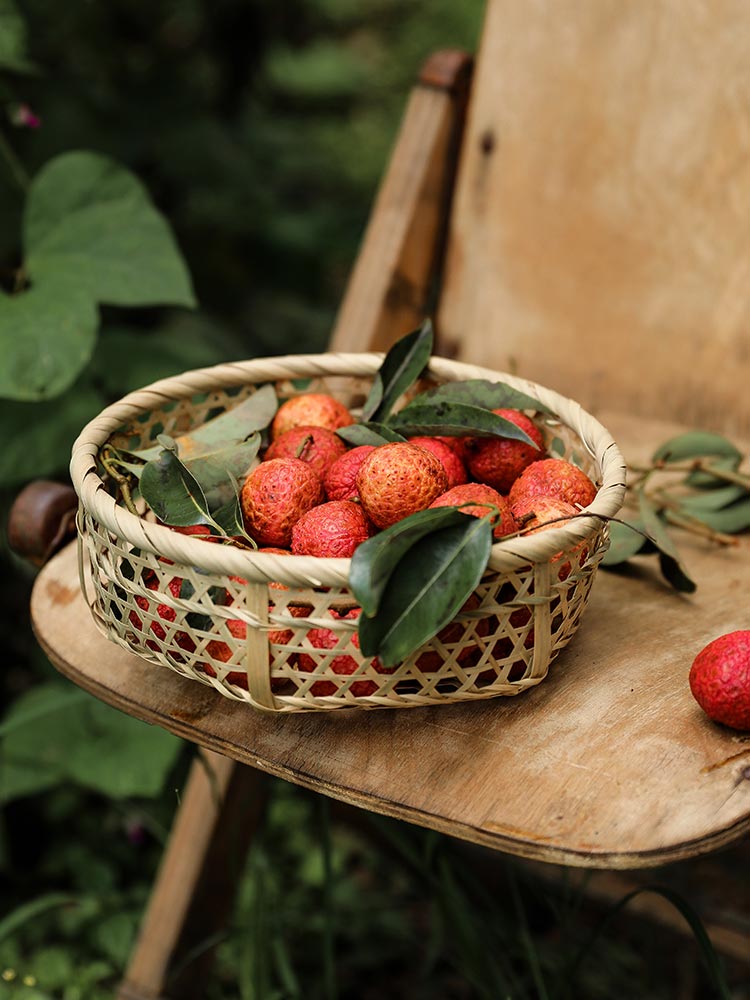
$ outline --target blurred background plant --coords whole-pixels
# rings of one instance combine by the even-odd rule
[[[220,361],[324,347],[410,85],[427,53],[442,46],[475,48],[484,1],[293,0],[273,5],[257,0],[68,0],[0,0],[0,500],[1,524],[18,489],[35,477],[65,478],[71,442],[84,423],[109,402],[157,378]],[[217,971],[210,998],[440,998],[565,996],[578,948],[598,918],[580,914],[580,893],[540,886],[507,859],[496,858],[492,886],[458,876],[457,845],[435,835],[379,819],[368,827],[328,818],[328,807],[292,787],[274,783],[267,822],[250,858],[233,921],[219,945]],[[0,998],[87,1000],[109,997],[123,969],[193,751],[169,735],[117,713],[59,679],[32,638],[27,613],[33,571],[10,552],[0,536],[4,712],[0,728]],[[576,997],[671,997],[676,976],[709,989],[717,984],[698,970],[699,950],[664,957],[662,939],[623,928],[597,942],[597,958],[578,968]],[[83,211],[76,194],[84,186],[97,193],[93,210]],[[325,942],[335,943],[335,984],[326,972]]]

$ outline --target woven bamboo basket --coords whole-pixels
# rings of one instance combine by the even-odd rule
[[[362,405],[383,355],[330,353],[269,358],[193,371],[152,384],[107,408],[83,430],[72,450],[71,475],[80,500],[78,520],[80,580],[97,626],[107,637],[153,664],[212,687],[223,696],[274,712],[428,706],[517,694],[539,683],[578,627],[598,565],[608,545],[607,518],[616,515],[624,497],[625,469],[620,452],[606,429],[576,403],[532,382],[469,365],[433,357],[421,387],[452,381],[479,378],[504,381],[536,398],[553,413],[536,417],[551,454],[577,463],[598,485],[598,493],[585,514],[560,527],[495,543],[481,582],[453,621],[403,663],[389,670],[359,652],[355,618],[344,613],[357,605],[348,586],[349,560],[259,553],[182,534],[162,525],[146,510],[140,516],[127,511],[117,485],[104,472],[99,455],[105,443],[130,450],[151,446],[160,432],[176,437],[237,404],[264,384],[274,384],[280,401],[300,392],[329,392],[354,411]],[[310,638],[313,629],[330,629],[337,638],[334,648],[318,648]]]

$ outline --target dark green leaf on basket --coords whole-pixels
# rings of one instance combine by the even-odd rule
[[[426,391],[415,398],[414,402],[426,403],[459,402],[492,410],[500,408],[527,410],[549,413],[550,409],[534,397],[504,383],[480,379],[470,379],[464,381],[450,382]]]
[[[140,482],[141,495],[153,512],[163,523],[173,526],[186,526],[209,523],[211,519],[208,504],[200,485],[180,459],[173,442],[171,447],[164,447],[159,457],[148,462],[142,472]],[[170,440],[161,435],[159,439],[166,442]]]
[[[609,523],[609,529],[610,545],[602,560],[602,566],[614,566],[622,563],[642,552],[649,540],[644,536],[642,522],[635,519],[624,524],[614,520]]]
[[[393,345],[387,353],[374,379],[370,393],[363,407],[362,418],[363,422],[382,422],[389,416],[396,401],[404,392],[412,386],[429,362],[433,345],[433,335],[432,324],[428,318],[420,328],[403,337]]]
[[[689,593],[694,592],[696,588],[695,582],[691,579],[680,558],[675,545],[664,523],[642,488],[639,492],[639,510],[644,529],[658,549],[661,571],[667,581],[678,591]]]
[[[378,656],[385,666],[392,666],[402,661],[453,619],[478,584],[486,566],[492,545],[491,527],[488,519],[459,515],[464,521],[428,534],[410,547],[406,557],[399,563],[391,584],[383,594],[377,615],[371,618],[362,616],[359,625],[360,648],[365,656]]]
[[[724,437],[714,433],[696,430],[675,436],[660,446],[653,455],[652,462],[657,463],[662,462],[671,463],[709,456],[717,456],[739,461],[742,457],[741,453],[733,443]]]
[[[375,535],[356,549],[352,557],[349,578],[350,588],[363,610],[364,616],[371,617],[377,613],[384,591],[395,569],[414,544],[437,530],[462,523],[459,518],[467,517],[452,506],[421,511],[411,515]]]
[[[359,424],[352,424],[338,429],[336,433],[348,443],[354,446],[368,445],[379,446],[383,444],[395,442],[402,442],[407,439],[387,425],[379,423],[368,422]]]
[[[415,400],[389,420],[389,426],[407,437],[420,435],[457,436],[469,435],[517,439],[538,449],[536,443],[519,427],[511,421],[484,408],[460,402],[421,403]]]
[[[251,548],[257,548],[257,544],[246,532],[242,512],[240,496],[240,485],[235,477],[230,474],[229,481],[233,495],[231,499],[221,507],[213,511],[212,515],[214,523],[230,538],[243,538]]]
[[[710,490],[720,488],[726,485],[727,480],[723,473],[736,473],[741,461],[741,456],[734,455],[726,458],[719,458],[710,462],[701,462],[702,468],[691,471],[685,479],[685,484],[695,489]]]
[[[216,451],[217,449],[244,442],[257,432],[265,429],[271,422],[278,407],[278,401],[273,385],[264,385],[242,402],[184,435],[176,439],[180,454],[185,461],[191,461]],[[149,459],[156,457],[160,449],[156,445],[135,453],[139,457]]]

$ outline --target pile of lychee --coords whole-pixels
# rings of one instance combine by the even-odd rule
[[[355,417],[339,400],[325,393],[306,393],[282,401],[268,430],[268,443],[260,459],[241,485],[240,504],[245,531],[261,552],[320,557],[351,557],[361,543],[412,514],[434,507],[457,506],[466,514],[490,519],[493,539],[559,526],[593,501],[598,488],[581,469],[565,460],[547,456],[542,432],[533,419],[521,410],[499,409],[492,411],[519,426],[533,443],[510,438],[463,436],[418,436],[405,441],[351,446],[337,431],[355,423]],[[359,650],[356,628],[360,607],[328,608],[327,614],[338,621],[338,628],[313,627],[305,632],[306,643],[315,649],[336,651],[326,658],[326,671],[338,675],[358,675],[347,686],[354,698],[376,694],[377,682],[361,678],[360,663],[345,651],[348,644]],[[175,629],[175,611],[155,595],[153,602],[142,596],[135,598],[139,608],[148,614],[152,634],[170,647],[170,655],[180,663],[197,648],[189,633]],[[206,645],[206,652],[215,663],[238,663],[228,643],[217,637]],[[284,659],[296,671],[313,674],[319,667],[311,654],[297,651]],[[269,643],[277,648],[293,641],[292,629],[280,627],[268,632]],[[439,654],[428,651],[417,657],[417,666],[424,673],[440,668]],[[310,694],[321,697],[337,694],[337,685],[329,680],[316,680],[310,687]],[[234,640],[245,640],[247,624],[239,619],[228,619],[225,624]],[[312,606],[289,602],[284,609],[295,618],[310,616]],[[229,670],[226,681],[247,688],[245,670]],[[178,530],[216,540],[204,524]],[[180,595],[181,579],[175,576],[168,584],[172,598]],[[394,673],[375,658],[369,669],[380,674]],[[209,662],[200,662],[197,669],[214,678],[217,672]],[[134,610],[129,621],[142,633],[145,624]],[[456,639],[449,625],[438,634],[447,642]],[[284,682],[272,677],[271,690],[284,692]],[[354,623],[343,640],[340,629],[347,620]],[[145,587],[157,589],[154,573]],[[146,639],[147,647],[159,649],[153,639]],[[571,571],[568,563],[559,578],[563,579]],[[278,591],[288,590],[280,583],[270,584]],[[513,614],[530,616],[527,608]],[[175,630],[168,636],[164,626]]]
[[[521,428],[535,444],[514,439],[494,437],[422,436],[400,442],[350,447],[336,431],[355,422],[349,410],[331,395],[311,393],[290,398],[280,405],[270,428],[270,442],[262,460],[246,478],[241,491],[241,506],[246,532],[258,545],[287,549],[293,554],[323,557],[350,557],[359,544],[376,533],[417,512],[436,506],[461,506],[464,513],[491,517],[496,541],[524,529],[559,523],[593,501],[597,487],[581,469],[565,460],[547,457],[542,432],[530,417],[520,410],[500,409],[493,411]]]

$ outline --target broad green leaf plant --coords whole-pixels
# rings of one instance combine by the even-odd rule
[[[0,129],[0,163],[24,200],[22,226],[18,241],[20,263],[0,279],[0,400],[43,401],[54,399],[69,389],[90,361],[97,341],[100,306],[139,307],[161,305],[189,307],[196,305],[190,277],[166,219],[157,211],[143,185],[126,167],[92,150],[65,152],[48,161],[34,177],[29,177],[2,125]],[[27,106],[6,100],[5,77],[35,71],[29,58],[26,25],[12,0],[0,0],[0,96],[13,111],[8,120],[21,127],[38,127],[40,122]]]

